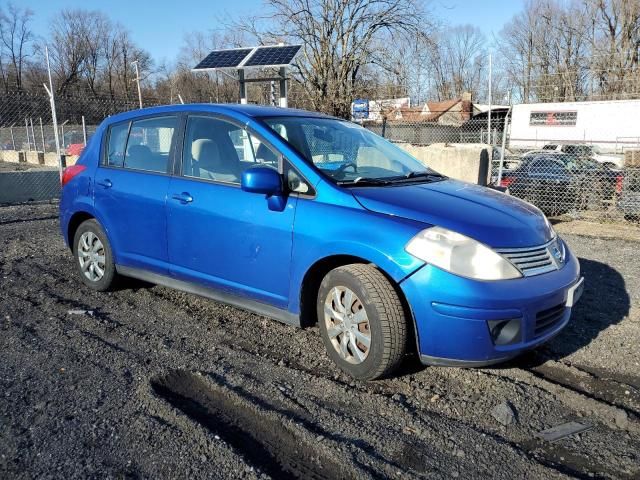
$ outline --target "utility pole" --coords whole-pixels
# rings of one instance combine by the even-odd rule
[[[140,85],[140,77],[139,73],[138,60],[136,60],[131,63],[135,66],[136,77],[135,79],[137,86],[139,102],[139,106],[141,109],[143,108],[141,92]]]
[[[52,82],[52,78],[49,57],[48,47],[45,45],[45,52],[48,75],[49,85],[43,84],[44,87],[48,94],[50,102],[54,135],[56,146],[56,153],[58,161],[60,180],[62,180],[62,172],[65,165],[61,154],[60,141],[58,134],[58,130],[56,110],[54,92]],[[63,135],[63,142],[64,140],[64,133]]]
[[[492,145],[491,136],[491,120],[492,98],[492,56],[493,55],[489,54],[489,61],[488,84],[488,114],[487,118],[488,138],[488,143]]]

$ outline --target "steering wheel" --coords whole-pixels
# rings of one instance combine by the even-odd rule
[[[353,172],[356,173],[358,172],[357,168],[357,164],[353,162],[346,162],[336,169],[336,173],[340,174],[345,173],[346,169],[349,168],[353,168]]]

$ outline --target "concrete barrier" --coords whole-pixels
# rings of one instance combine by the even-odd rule
[[[12,150],[2,150],[0,153],[0,160],[6,162],[15,163],[19,163],[26,162],[25,152]]]
[[[37,165],[43,165],[58,168],[58,159],[56,153],[50,153],[8,150],[0,150],[0,161],[15,163],[27,163]],[[75,164],[79,157],[78,155],[65,155],[65,165],[70,166]]]
[[[6,204],[21,203],[31,201],[38,201],[51,200],[59,197],[60,193],[60,186],[59,171],[52,169],[41,169],[39,170],[33,170],[14,172],[0,172],[0,204]]]
[[[28,151],[29,152],[24,152],[26,155],[26,162],[31,164],[44,165],[44,155],[46,155],[42,152]]]
[[[57,168],[59,166],[57,154],[55,153],[45,153],[44,156],[44,165],[49,166],[55,167]]]
[[[417,146],[402,143],[398,145],[425,165],[443,174],[453,178],[482,185],[487,185],[489,172],[489,146],[484,144],[451,144],[439,143],[426,146]]]

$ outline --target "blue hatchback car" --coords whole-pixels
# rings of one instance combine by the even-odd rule
[[[98,291],[108,290],[119,276],[129,276],[208,297],[297,326],[317,324],[329,356],[340,368],[359,379],[373,379],[391,374],[406,354],[416,350],[424,364],[474,366],[500,362],[545,342],[565,327],[583,286],[578,261],[537,207],[497,191],[454,180],[430,170],[395,145],[352,123],[312,112],[255,106],[202,104],[159,107],[118,114],[103,121],[76,164],[64,170],[60,216],[62,233],[73,254],[79,276],[86,286]]]

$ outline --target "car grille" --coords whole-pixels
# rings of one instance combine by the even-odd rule
[[[536,321],[534,335],[538,336],[553,328],[556,324],[562,320],[565,310],[565,304],[563,303],[537,313],[536,316]]]
[[[496,249],[497,253],[501,254],[506,258],[526,277],[538,275],[549,272],[554,271],[558,269],[558,261],[552,257],[552,248],[557,244],[555,239],[544,246],[519,248],[505,249]],[[564,261],[563,257],[560,261]]]

